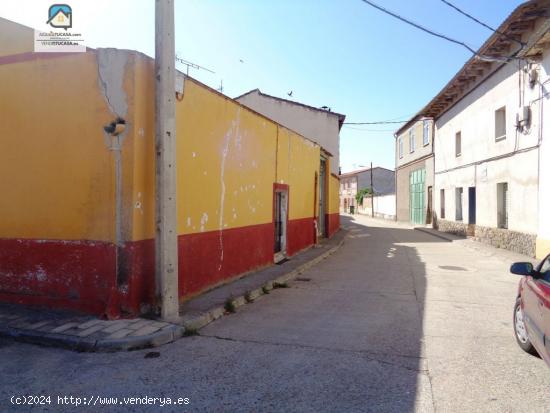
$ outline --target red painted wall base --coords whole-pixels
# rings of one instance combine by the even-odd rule
[[[334,233],[338,231],[340,227],[340,214],[338,213],[334,213],[332,214],[328,214],[327,213],[326,218],[328,233],[328,237],[330,237],[335,234]]]
[[[0,301],[68,309],[114,318],[136,315],[155,302],[155,278],[154,239],[127,243],[119,249],[119,270],[117,283],[116,258],[116,246],[108,242],[16,239],[0,239]],[[179,236],[179,300],[186,299],[247,272],[272,264],[274,252],[274,227],[272,223]],[[289,220],[287,230],[287,254],[292,255],[314,244],[314,218]],[[337,221],[331,219],[328,227],[330,232]]]

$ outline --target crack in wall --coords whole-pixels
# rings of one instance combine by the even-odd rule
[[[224,259],[223,231],[224,225],[224,210],[226,186],[225,185],[225,165],[227,157],[229,153],[229,145],[233,136],[237,139],[240,147],[240,138],[239,134],[240,122],[240,107],[237,112],[236,119],[232,121],[230,129],[226,132],[224,146],[222,152],[222,156],[220,172],[220,181],[221,185],[220,198],[219,227],[220,262],[219,264],[218,271],[220,271],[222,267]]]

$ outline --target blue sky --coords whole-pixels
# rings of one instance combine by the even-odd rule
[[[327,106],[347,116],[347,121],[356,122],[409,118],[424,106],[448,81],[471,55],[466,49],[431,36],[383,14],[358,0],[176,0],[176,50],[181,57],[213,70],[215,74],[191,69],[190,75],[217,89],[223,79],[224,94],[234,97],[252,89],[259,88],[266,93],[287,98],[287,93],[293,90],[293,99],[314,106]],[[87,45],[93,47],[114,47],[138,50],[154,56],[154,0],[74,0],[67,3],[73,7],[73,27],[82,32]],[[379,4],[432,29],[463,41],[477,48],[491,35],[490,31],[461,15],[438,0],[374,0]],[[344,126],[341,132],[341,165],[344,172],[369,163],[390,168],[394,168],[394,125]],[[496,28],[521,1],[517,0],[452,0],[454,4]],[[39,27],[47,17],[47,11],[52,2],[39,0],[22,0],[2,5],[1,16],[32,27]]]

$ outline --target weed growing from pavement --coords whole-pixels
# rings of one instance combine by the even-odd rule
[[[194,336],[199,335],[198,329],[194,328],[185,328],[184,331],[183,335],[186,336]]]
[[[289,288],[289,286],[287,282],[277,282],[273,283],[273,289],[284,288]]]
[[[246,291],[244,297],[246,302],[248,303],[252,303],[254,300],[253,300],[251,291]]]
[[[263,286],[262,289],[263,294],[269,294],[269,289],[265,286]]]
[[[236,308],[234,302],[232,298],[228,298],[225,303],[224,305],[224,309],[228,312],[230,313],[234,313],[236,312]]]

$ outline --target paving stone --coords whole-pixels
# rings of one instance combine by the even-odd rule
[[[131,336],[142,336],[146,335],[151,334],[159,330],[159,327],[152,325],[147,325],[143,327],[132,333]]]
[[[114,333],[114,332],[124,328],[127,328],[129,324],[126,322],[114,322],[107,327],[102,330],[102,332],[109,333]]]
[[[151,320],[144,320],[142,319],[138,321],[128,325],[128,329],[129,328],[136,330],[148,325],[151,323]]]
[[[80,337],[86,337],[94,333],[103,329],[105,325],[101,324],[96,324],[84,330],[79,332],[77,335]]]
[[[45,326],[51,322],[50,320],[42,320],[44,321],[37,322],[29,325],[28,328],[33,329],[38,329]]]
[[[63,324],[51,330],[52,333],[60,333],[70,329],[77,326],[79,324],[75,322],[69,322],[64,324]]]
[[[102,320],[97,319],[93,319],[79,325],[78,328],[83,329],[87,329],[98,324],[102,324],[105,322]]]
[[[134,332],[134,330],[126,329],[121,329],[106,337],[106,339],[119,339],[125,337],[129,334]]]

